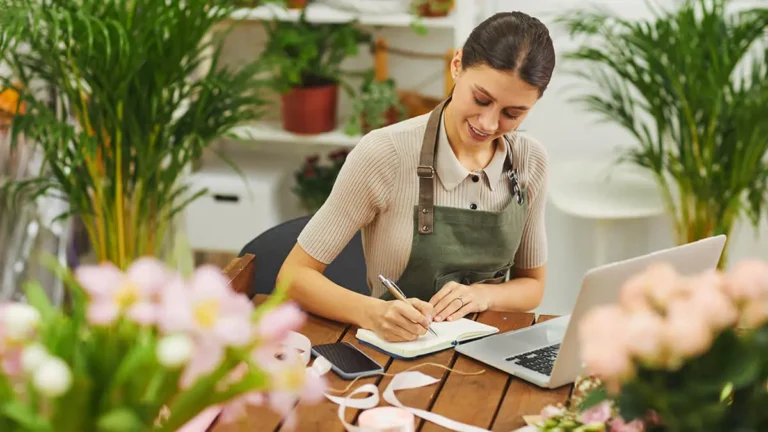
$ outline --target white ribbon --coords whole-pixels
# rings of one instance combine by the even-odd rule
[[[441,415],[431,412],[405,406],[396,398],[395,391],[419,388],[437,383],[441,380],[417,371],[405,371],[395,375],[383,393],[383,398],[387,403],[407,411],[418,417],[453,431],[462,432],[488,432],[488,430],[449,419]],[[364,384],[353,391],[345,397],[335,396],[325,393],[326,398],[338,405],[338,417],[348,432],[372,432],[370,428],[356,426],[346,422],[345,411],[347,407],[360,410],[370,409],[378,406],[380,398],[377,385],[372,384]],[[331,363],[325,358],[319,355],[309,367],[311,356],[311,342],[305,335],[291,331],[284,341],[283,348],[295,349],[304,363],[307,367],[307,373],[315,373],[322,376],[331,371]],[[195,423],[196,427],[184,428],[184,432],[198,430],[199,424]],[[351,397],[368,392],[368,397],[354,399]],[[209,412],[205,412],[200,417],[212,414]]]

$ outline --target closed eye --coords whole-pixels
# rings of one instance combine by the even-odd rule
[[[485,101],[481,100],[476,97],[474,97],[475,102],[480,106],[484,107],[489,106],[491,102],[489,101]],[[515,120],[519,118],[521,116],[517,115],[513,115],[506,111],[503,111],[504,116],[510,119]]]

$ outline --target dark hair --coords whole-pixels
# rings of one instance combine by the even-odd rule
[[[522,12],[502,12],[489,17],[472,30],[463,47],[462,65],[465,70],[474,66],[485,65],[497,70],[515,72],[527,83],[538,88],[542,96],[550,81],[556,60],[553,43],[547,28],[541,21]]]

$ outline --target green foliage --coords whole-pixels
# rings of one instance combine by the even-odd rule
[[[407,115],[407,109],[401,102],[396,90],[395,81],[391,78],[384,81],[377,81],[373,79],[373,73],[370,73],[364,81],[359,94],[353,101],[352,110],[345,127],[345,133],[351,136],[359,135],[388,124],[391,109],[395,111],[397,121],[405,119]]]
[[[329,163],[320,163],[320,157],[316,155],[308,157],[299,169],[294,173],[295,183],[293,191],[299,199],[305,209],[311,213],[316,212],[322,205],[330,194],[337,177],[346,159],[348,152],[345,148],[331,152],[328,156]]]
[[[768,168],[764,157],[768,151],[768,77],[766,30],[768,26],[768,9],[764,8],[727,12],[732,5],[728,0],[684,0],[678,9],[671,11],[655,10],[653,19],[646,21],[627,20],[600,9],[570,11],[559,19],[572,35],[586,38],[584,45],[566,56],[575,63],[574,74],[593,86],[593,91],[577,98],[587,108],[630,132],[638,144],[622,157],[653,172],[663,194],[668,213],[673,219],[678,242],[683,243],[718,234],[729,234],[736,220],[746,214],[756,228],[765,209]]]
[[[309,87],[337,83],[345,85],[348,91],[351,91],[342,78],[353,75],[342,69],[342,63],[345,59],[357,55],[361,44],[366,44],[370,47],[373,41],[370,34],[356,27],[354,22],[338,24],[313,24],[306,20],[306,9],[303,9],[297,22],[274,20],[264,22],[269,39],[260,59],[272,70],[275,88],[280,92],[284,93],[295,87]]]
[[[220,64],[219,56],[224,35],[222,27],[236,6],[229,0],[135,0],[128,2],[117,0],[0,0],[0,59],[11,66],[13,77],[3,79],[0,87],[10,87],[12,81],[20,80],[22,100],[28,103],[28,114],[14,118],[13,131],[40,145],[50,175],[13,185],[16,192],[25,191],[32,197],[47,194],[62,196],[69,202],[71,212],[82,216],[99,260],[109,260],[122,268],[141,255],[157,255],[163,246],[169,221],[205,190],[195,191],[182,182],[184,173],[214,139],[227,135],[235,125],[260,118],[266,105],[266,81],[260,78],[261,64],[255,61],[236,71]],[[50,101],[48,89],[52,90],[55,99]]]

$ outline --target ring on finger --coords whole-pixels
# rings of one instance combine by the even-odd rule
[[[463,307],[464,307],[465,304],[461,296],[459,296],[455,298],[451,301],[459,300],[461,304],[462,305],[458,308],[461,309]]]

